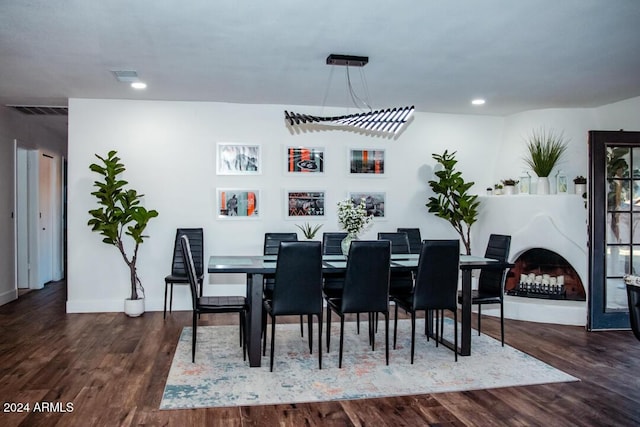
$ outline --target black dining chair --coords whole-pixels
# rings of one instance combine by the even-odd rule
[[[264,234],[263,251],[263,255],[278,255],[280,243],[284,241],[298,241],[297,233],[293,232],[268,232]],[[272,293],[275,280],[275,274],[264,274],[264,280],[263,293],[265,298],[270,298]],[[301,336],[304,332],[303,321],[301,317]]]
[[[303,242],[281,242],[277,262],[273,292],[271,298],[263,300],[264,307],[263,324],[264,338],[263,345],[266,349],[266,316],[269,315],[271,319],[271,339],[270,370],[273,371],[276,322],[277,316],[288,315],[307,315],[309,319],[308,325],[309,349],[311,354],[313,350],[313,323],[310,318],[315,315],[318,320],[318,347],[319,368],[322,369],[322,350],[321,346],[322,332],[322,260],[321,243],[316,241],[305,241]]]
[[[169,312],[172,313],[173,289],[175,284],[189,285],[189,282],[181,248],[180,239],[182,235],[188,236],[191,246],[196,275],[199,286],[199,295],[202,295],[203,288],[204,272],[203,266],[204,262],[204,253],[203,228],[178,228],[175,235],[171,273],[165,277],[164,302],[163,318],[166,318],[167,304],[167,294],[170,284]]]
[[[420,254],[421,247],[422,243],[421,233],[419,228],[397,228],[397,232],[405,232],[408,238],[410,250],[410,253],[415,254]]]
[[[377,236],[378,240],[389,240],[391,243],[391,254],[410,254],[410,248],[407,234],[404,232],[379,232]],[[413,273],[409,271],[401,272],[393,272],[391,272],[390,285],[390,293],[411,293],[414,285]]]
[[[341,242],[347,236],[347,232],[323,232],[323,241],[322,245],[323,255],[342,255]],[[324,275],[323,291],[326,296],[331,297],[336,297],[341,294],[344,282],[344,273],[328,273]]]
[[[460,240],[425,240],[421,246],[421,250],[416,277],[415,287],[410,294],[404,293],[395,294],[391,291],[390,298],[395,304],[394,334],[393,341],[396,349],[398,307],[402,308],[411,314],[411,365],[414,361],[416,312],[425,310],[425,323],[429,324],[427,317],[442,310],[449,310],[453,313],[454,333],[454,346],[455,360],[457,361],[458,334],[457,321],[457,294],[460,251]],[[438,346],[438,323],[441,316],[436,316],[435,332],[436,344]]]
[[[507,273],[507,269],[481,269],[478,279],[478,289],[472,291],[472,305],[478,305],[478,336],[481,332],[481,306],[487,304],[500,304],[501,342],[504,347],[504,287]],[[509,256],[511,236],[506,235],[490,234],[484,257],[494,259],[503,262],[507,262]],[[462,302],[461,292],[459,292],[458,297],[459,302]]]
[[[243,357],[246,361],[246,323],[248,307],[247,301],[245,297],[237,296],[209,296],[205,297],[198,294],[198,281],[194,261],[188,236],[184,235],[180,236],[181,250],[182,252],[191,292],[193,313],[192,320],[192,362],[195,362],[198,320],[201,314],[208,313],[239,313],[240,321],[240,342],[243,349]]]
[[[625,278],[628,302],[630,325],[635,337],[640,341],[640,277],[632,276],[626,276]]]
[[[344,332],[344,322],[345,314],[352,313],[367,313],[369,317],[369,343],[375,351],[374,313],[382,313],[385,318],[385,348],[386,364],[389,365],[389,287],[391,244],[388,240],[363,241],[352,241],[347,261],[344,286],[342,293],[339,297],[326,297],[327,309],[327,352],[330,348],[331,312],[335,312],[340,318],[340,334],[339,367],[342,367]]]

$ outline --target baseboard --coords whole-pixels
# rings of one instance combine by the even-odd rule
[[[18,297],[18,293],[17,289],[11,289],[11,290],[0,293],[0,305],[3,305],[7,303],[17,299]]]

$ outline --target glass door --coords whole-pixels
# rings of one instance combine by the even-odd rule
[[[588,326],[589,330],[614,329],[626,329],[630,328],[626,290],[623,278],[625,274],[640,275],[640,132],[632,132],[590,131],[589,136],[590,172],[589,188],[590,256],[589,277],[589,301]]]

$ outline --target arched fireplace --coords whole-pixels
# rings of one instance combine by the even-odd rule
[[[543,248],[532,248],[524,252],[512,262],[516,265],[510,271],[505,284],[505,290],[507,295],[531,298],[562,300],[586,301],[586,292],[582,281],[574,268],[565,258],[553,251]]]
[[[480,196],[479,219],[473,227],[472,254],[483,254],[489,237],[491,233],[512,235],[509,261],[516,264],[507,282],[506,289],[515,289],[522,278],[520,274],[533,274],[530,287],[521,289],[520,295],[505,295],[504,309],[506,318],[539,322],[585,326],[587,322],[587,307],[586,300],[588,296],[587,275],[587,214],[582,197],[575,195],[524,195]],[[499,307],[492,309],[482,308],[483,314],[499,316]],[[564,287],[558,296],[557,286],[559,275]],[[556,288],[551,288],[551,277],[555,277]],[[536,286],[537,280],[541,286]]]

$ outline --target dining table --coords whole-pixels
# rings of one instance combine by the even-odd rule
[[[247,288],[246,295],[249,306],[247,336],[247,350],[250,367],[261,367],[261,350],[263,281],[265,275],[275,274],[277,261],[277,255],[214,255],[209,257],[208,268],[208,274],[231,273],[247,274]],[[495,269],[502,270],[512,267],[513,264],[492,259],[470,255],[460,255],[461,285],[462,300],[461,305],[461,327],[460,344],[458,348],[459,356],[471,356],[472,271],[479,269]],[[390,271],[417,271],[419,259],[419,254],[391,254]],[[340,255],[323,255],[322,266],[323,274],[338,274],[346,271],[347,263],[347,257]],[[453,342],[442,339],[443,344],[452,348]]]

